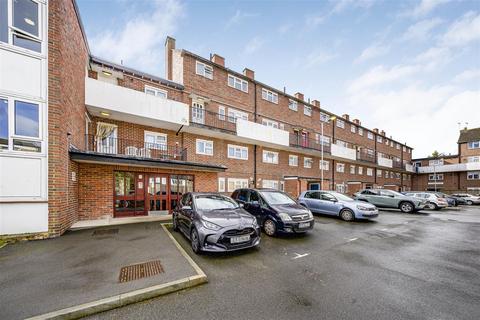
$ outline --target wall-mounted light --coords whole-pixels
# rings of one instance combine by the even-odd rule
[[[103,75],[107,76],[111,76],[113,74],[110,72],[106,71],[102,71]]]
[[[111,115],[107,112],[101,111],[103,112],[100,112],[101,115],[105,116],[109,116]]]

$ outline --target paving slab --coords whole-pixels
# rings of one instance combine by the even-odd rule
[[[184,252],[159,222],[116,226],[69,232],[59,238],[46,240],[22,242],[9,245],[0,250],[0,319],[22,319],[52,312],[62,309],[75,307],[80,305],[93,306],[93,310],[102,310],[95,301],[106,299],[104,306],[117,307],[123,303],[129,303],[141,300],[133,298],[130,293],[135,292],[144,298],[148,298],[157,293],[167,292],[162,285],[172,283],[173,288],[178,290],[185,287],[183,279],[198,281],[199,274],[204,277],[203,273]],[[121,268],[131,265],[158,260],[164,272],[132,281],[120,282],[119,277]]]

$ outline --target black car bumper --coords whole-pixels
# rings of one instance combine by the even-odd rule
[[[248,228],[240,230],[233,229],[227,230],[220,234],[215,234],[207,235],[204,240],[202,247],[202,250],[208,252],[226,252],[240,250],[258,246],[260,242],[260,228],[258,227],[256,228]],[[249,238],[248,240],[236,243],[231,240],[240,237],[245,237],[248,236]]]
[[[289,222],[284,222],[279,226],[278,230],[279,232],[290,233],[304,233],[314,228],[314,219],[310,219],[312,220]]]

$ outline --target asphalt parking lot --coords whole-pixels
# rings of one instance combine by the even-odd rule
[[[188,243],[179,233],[174,236],[205,272],[209,280],[209,284],[96,315],[92,319],[325,319],[480,319],[480,206],[443,210],[439,212],[427,211],[414,214],[405,214],[395,211],[383,211],[377,220],[348,223],[331,217],[317,215],[315,229],[307,235],[270,238],[264,235],[259,248],[226,255],[194,255]]]

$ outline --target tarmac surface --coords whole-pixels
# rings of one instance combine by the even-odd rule
[[[404,214],[397,211],[381,211],[379,218],[373,221],[344,222],[336,218],[317,215],[315,229],[305,235],[270,238],[263,234],[259,248],[228,254],[195,255],[190,248],[189,242],[180,234],[174,233],[175,237],[208,276],[209,282],[201,286],[91,316],[92,319],[317,319],[480,319],[480,206],[448,209],[437,212],[427,211],[414,214]]]

